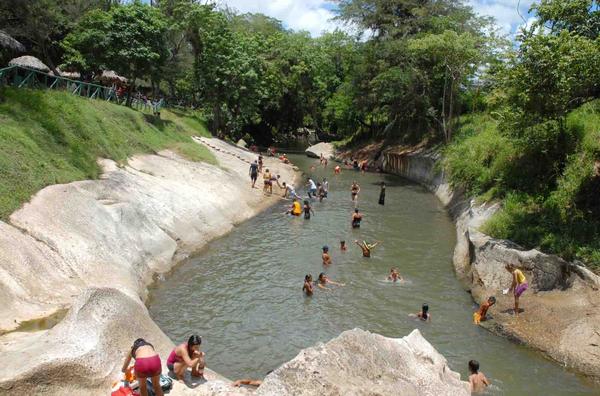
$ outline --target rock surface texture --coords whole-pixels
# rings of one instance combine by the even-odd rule
[[[434,151],[392,148],[383,151],[379,157],[383,168],[386,172],[393,173],[422,184],[435,194],[446,206],[456,222],[457,238],[453,261],[458,277],[464,281],[476,302],[481,303],[491,296],[496,296],[498,303],[491,310],[492,320],[481,324],[489,329],[517,341],[533,346],[554,359],[587,375],[600,378],[600,291],[600,278],[579,263],[567,262],[556,256],[545,254],[537,250],[526,250],[509,241],[493,239],[478,230],[498,209],[498,205],[478,205],[468,201],[460,191],[453,191],[444,174],[436,165],[440,158]],[[511,311],[513,304],[513,295],[502,295],[501,290],[510,287],[512,277],[504,268],[507,263],[513,263],[525,273],[530,287],[520,299],[520,308],[524,310],[517,318]]]
[[[334,158],[335,149],[332,143],[321,142],[306,149],[305,152],[309,157],[318,158],[322,155],[329,160]]]
[[[254,155],[216,139],[197,139],[212,149],[219,160],[220,166],[188,161],[169,151],[133,157],[124,168],[109,160],[101,160],[104,172],[100,180],[86,181],[50,186],[37,193],[30,202],[11,215],[9,223],[0,222],[0,359],[7,364],[0,364],[0,393],[21,394],[33,393],[70,394],[73,389],[88,394],[106,394],[118,372],[125,351],[139,335],[158,345],[164,359],[172,344],[150,319],[143,305],[148,286],[157,274],[167,272],[177,263],[213,239],[231,231],[235,225],[251,217],[269,205],[278,201],[278,197],[264,197],[260,189],[251,190],[248,174],[249,164]],[[293,168],[274,159],[266,159],[266,165],[284,181],[294,183],[296,176]]]
[[[303,350],[297,357],[283,365],[266,377],[264,384],[257,390],[257,395],[303,396],[352,395],[412,395],[451,396],[470,395],[469,384],[460,380],[459,374],[450,370],[444,357],[437,352],[422,336],[417,329],[404,338],[396,339],[388,338],[358,329],[354,329],[343,333],[327,343]]]

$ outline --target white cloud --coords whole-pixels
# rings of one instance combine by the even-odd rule
[[[303,30],[307,31],[314,37],[321,35],[325,31],[332,31],[341,26],[339,23],[332,20],[336,15],[330,9],[330,3],[325,0],[220,0],[218,4],[226,5],[243,13],[249,12],[254,13],[262,13],[280,20],[284,23],[285,27],[298,31]]]
[[[520,25],[524,24],[523,17],[527,21],[530,17],[528,11],[534,0],[469,0],[469,3],[473,8],[475,12],[481,15],[491,16],[495,18],[498,25],[502,30],[502,32],[508,35],[514,35]]]

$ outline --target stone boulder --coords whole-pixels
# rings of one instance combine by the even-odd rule
[[[309,157],[316,158],[320,158],[321,154],[326,158],[330,160],[334,158],[335,151],[334,144],[330,143],[321,142],[306,149],[305,152]]]
[[[107,288],[90,288],[77,298],[63,320],[51,329],[30,333],[10,333],[11,342],[0,344],[0,360],[12,363],[0,365],[0,394],[11,394],[15,395],[36,394],[69,395],[79,394],[92,395],[104,395],[109,394],[113,382],[120,377],[120,370],[125,354],[135,339],[141,337],[151,342],[159,353],[164,366],[169,353],[174,345],[151,319],[142,301],[134,299],[115,289]],[[210,384],[228,381],[208,370],[206,376]],[[176,384],[175,394],[184,393],[187,386]],[[164,367],[163,372],[168,373]]]
[[[397,339],[389,338],[358,329],[354,329],[343,333],[327,343],[303,350],[297,357],[280,367],[268,376],[258,390],[256,395],[300,395],[304,396],[343,395],[470,395],[469,384],[460,380],[460,375],[450,370],[444,357],[435,350],[416,329],[406,337]]]

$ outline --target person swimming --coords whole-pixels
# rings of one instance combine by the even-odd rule
[[[354,208],[354,212],[352,215],[351,221],[351,225],[353,229],[360,228],[361,222],[363,217],[362,214],[359,213],[359,209],[357,207],[355,210]]]
[[[323,246],[322,249],[323,253],[322,254],[322,261],[323,265],[328,265],[332,264],[332,260],[331,257],[328,252],[329,251],[329,247],[327,246]]]
[[[403,280],[396,268],[392,268],[390,269],[390,273],[387,278],[387,279],[394,282],[401,281]]]
[[[340,249],[343,253],[344,252],[348,249],[347,248],[345,240],[341,240],[340,243]]]
[[[422,321],[431,321],[431,315],[429,312],[429,307],[427,303],[424,303],[420,312],[416,314],[412,314],[408,315],[419,319]]]
[[[370,258],[372,249],[377,246],[380,242],[381,241],[377,241],[372,244],[367,243],[366,241],[360,242],[357,240],[353,241],[360,247],[362,251],[363,257]]]
[[[339,175],[341,172],[341,167],[338,165],[336,165],[334,169],[334,173],[335,175]]]
[[[471,388],[471,393],[483,393],[490,384],[490,382],[483,373],[479,371],[479,362],[475,360],[468,361],[468,366],[470,374],[469,377],[469,381]]]
[[[336,282],[332,280],[322,272],[322,273],[319,274],[318,281],[318,285],[324,287],[328,284],[339,286],[345,286],[345,284],[337,282]]]
[[[305,276],[303,288],[302,287],[303,293],[304,291],[307,296],[312,296],[313,292],[313,284],[312,275],[308,274]]]

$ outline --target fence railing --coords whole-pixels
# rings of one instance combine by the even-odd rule
[[[20,88],[33,88],[55,90],[64,90],[78,96],[94,99],[110,101],[120,104],[125,104],[125,98],[119,98],[116,91],[115,87],[108,87],[100,85],[62,77],[21,66],[10,66],[5,68],[0,69],[0,85],[13,86]],[[135,97],[132,100],[132,106],[138,108],[151,109],[156,113],[165,105],[162,99],[151,104],[150,101]]]

